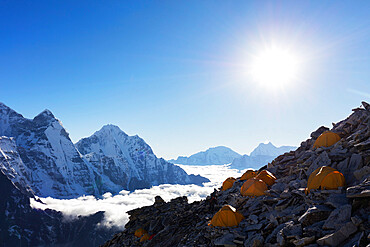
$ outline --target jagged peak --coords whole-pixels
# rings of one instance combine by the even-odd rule
[[[268,143],[260,143],[258,146],[258,147],[263,146],[271,146],[276,147],[275,144],[274,146],[270,140]]]
[[[18,115],[18,116],[23,118],[24,117],[20,114],[16,112],[16,111],[9,107],[5,104],[1,102],[0,103],[0,110],[5,110],[5,112],[11,113],[17,115]]]
[[[110,124],[106,124],[99,130],[94,133],[94,135],[107,134],[111,135],[112,134],[116,135],[118,134],[122,134],[126,136],[128,135],[116,125]]]
[[[9,108],[10,109],[8,106],[1,102],[0,103],[0,108]]]
[[[35,117],[34,118],[34,119],[45,118],[51,119],[55,119],[55,117],[51,111],[47,109],[46,109],[40,113]]]

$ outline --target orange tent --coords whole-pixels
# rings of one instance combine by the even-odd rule
[[[235,178],[231,177],[227,178],[223,183],[222,188],[223,191],[227,190],[232,187],[234,183],[236,180]]]
[[[150,237],[148,233],[146,233],[141,237],[140,242],[145,242],[143,241],[149,240]]]
[[[243,196],[259,196],[264,195],[266,190],[268,189],[266,184],[261,179],[255,178],[250,178],[252,179],[248,179],[242,186],[240,191]]]
[[[275,183],[276,177],[270,172],[266,170],[263,170],[255,177],[262,180],[263,181],[269,186],[273,185]]]
[[[229,205],[225,205],[214,215],[211,221],[210,225],[214,226],[227,227],[237,226],[244,218],[244,216],[238,212],[237,213],[236,209]]]
[[[308,180],[306,192],[308,192],[312,189],[336,189],[339,187],[343,187],[345,184],[345,179],[342,173],[331,167],[324,166],[319,168],[318,168],[310,175]]]
[[[136,230],[134,235],[139,238],[142,237],[146,232],[147,234],[147,231],[141,228],[140,228]]]
[[[256,172],[252,170],[248,170],[241,176],[240,180],[247,180],[251,178],[256,176]]]
[[[341,139],[339,135],[333,132],[329,131],[326,131],[320,135],[316,140],[313,146],[315,148],[324,147],[328,147],[333,145],[339,141]]]

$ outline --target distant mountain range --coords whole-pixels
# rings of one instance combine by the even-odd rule
[[[252,168],[257,169],[266,164],[272,161],[273,159],[282,154],[296,149],[296,147],[292,146],[284,146],[278,147],[274,146],[271,142],[267,143],[268,144],[261,143],[252,151],[250,155],[241,155],[231,149],[227,147],[221,146],[210,148],[205,151],[199,152],[188,157],[180,156],[176,159],[169,160],[169,162],[176,164],[193,165],[216,165],[231,164],[230,168],[239,169],[243,169]]]
[[[275,157],[287,152],[291,151],[297,148],[298,147],[290,146],[285,146],[277,147],[275,146],[270,142],[266,144],[264,143],[260,143],[250,154],[251,157],[260,156],[258,155],[267,156],[275,156]]]
[[[107,192],[117,193],[121,190],[132,190],[149,187],[165,183],[174,184],[201,184],[210,180],[200,176],[189,175],[181,168],[156,157],[149,145],[138,136],[129,136],[116,126],[110,125],[105,126],[90,137],[82,139],[75,146],[60,121],[48,110],[43,111],[33,119],[28,119],[0,102],[0,169],[3,173],[23,190],[30,189],[37,195],[41,197],[68,198],[73,198],[84,195],[94,195],[99,196]]]
[[[176,160],[173,159],[168,161],[175,164],[194,165],[219,165],[231,163],[235,158],[239,158],[241,155],[231,149],[227,147],[221,146],[216,147],[210,148],[205,151],[202,151],[192,155],[188,157],[183,156],[179,156]]]

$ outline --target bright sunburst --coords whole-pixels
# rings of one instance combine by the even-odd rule
[[[273,46],[266,48],[254,57],[251,67],[251,73],[255,81],[260,84],[269,89],[283,88],[297,79],[298,71],[298,60],[292,52],[287,49],[286,49]]]

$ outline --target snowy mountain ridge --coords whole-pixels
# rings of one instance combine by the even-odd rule
[[[162,183],[177,183],[182,184],[193,183],[200,184],[209,180],[199,176],[188,175],[181,168],[156,157],[149,146],[138,136],[130,137],[116,126],[108,125],[104,127],[89,138],[83,138],[75,147],[61,123],[49,110],[45,110],[32,119],[28,119],[0,102],[0,170],[14,183],[18,183],[23,189],[31,188],[35,194],[41,197],[72,198],[84,195],[94,195],[99,196],[106,192],[117,193],[121,190],[126,189],[133,190],[137,188],[145,188]],[[76,146],[81,147],[81,153],[77,150]]]
[[[250,155],[241,155],[231,149],[227,147],[221,146],[210,148],[205,151],[199,152],[188,157],[180,156],[176,159],[169,160],[169,162],[176,164],[193,165],[216,165],[231,164],[230,168],[241,169],[239,170],[250,168],[257,169],[266,164],[272,161],[273,159],[282,154],[296,149],[296,147],[292,146],[284,146],[278,147],[274,146],[271,142],[267,143],[261,143],[252,151]]]
[[[268,144],[262,143],[260,143],[250,154],[251,157],[260,155],[269,156],[275,156],[275,157],[284,153],[287,152],[291,151],[297,148],[298,147],[290,146],[284,146],[278,147],[274,146],[271,142],[266,143]]]
[[[227,164],[231,163],[234,159],[240,157],[241,155],[229,148],[224,146],[216,146],[218,147],[213,147],[206,150],[207,151],[202,151],[192,155],[188,157],[183,156],[179,156],[176,160],[172,159],[173,160],[169,160],[169,162],[177,164],[192,165],[220,165]]]
[[[240,170],[250,168],[254,169],[258,169],[263,166],[274,160],[278,156],[296,149],[298,147],[290,146],[286,146],[276,147],[270,142],[266,144],[265,143],[261,143],[252,151],[250,155],[244,155],[238,158],[234,159],[230,167],[236,169]]]
[[[103,190],[119,185],[122,189],[122,185],[125,189],[132,190],[142,188],[150,188],[151,186],[165,183],[176,184],[188,184],[193,183],[198,184],[209,181],[199,176],[187,175],[183,169],[168,162],[161,158],[158,159],[148,144],[143,139],[138,136],[129,136],[118,127],[113,125],[105,125],[98,131],[88,138],[84,138],[77,142],[76,146],[85,159],[89,161],[102,176],[103,180],[102,182]],[[104,186],[110,186],[105,189]]]

